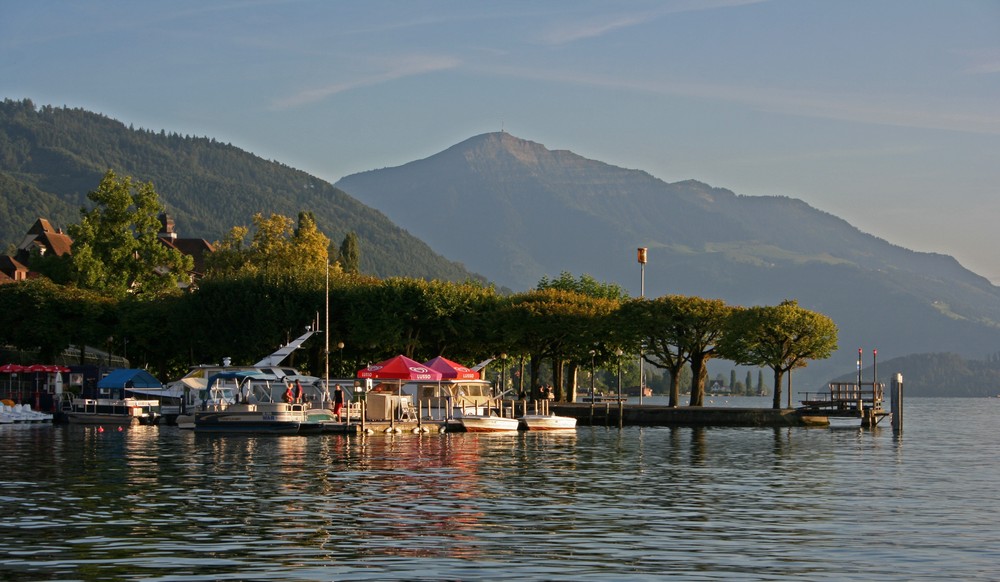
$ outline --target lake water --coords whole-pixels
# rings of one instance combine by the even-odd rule
[[[691,580],[1000,580],[1000,464],[1000,399],[910,399],[906,400],[904,434],[895,436],[890,428],[627,428],[583,427],[569,433],[480,434],[257,436],[200,435],[170,427],[133,427],[121,432],[74,425],[0,425],[0,580],[357,580],[361,579],[552,580],[686,579]]]

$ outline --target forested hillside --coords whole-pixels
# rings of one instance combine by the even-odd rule
[[[362,272],[378,276],[406,276],[457,281],[480,277],[467,271],[462,265],[446,260],[381,214],[320,179],[273,161],[269,161],[214,139],[135,129],[113,119],[80,109],[37,107],[29,100],[17,101],[7,99],[0,103],[0,242],[17,243],[37,217],[46,217],[61,228],[79,220],[79,209],[87,204],[86,193],[95,189],[108,169],[142,182],[153,182],[162,202],[173,217],[181,236],[220,240],[233,225],[250,225],[253,213],[279,213],[293,218],[301,211],[314,211],[320,229],[337,245],[352,230],[359,236]]]
[[[991,354],[984,360],[970,360],[953,353],[930,353],[926,354],[914,354],[878,363],[878,381],[889,387],[892,374],[898,373],[903,374],[904,394],[910,396],[933,397],[991,397],[1000,396],[1000,354]],[[862,370],[862,382],[871,382],[876,372],[871,365]],[[835,381],[848,382],[857,382],[857,373],[839,376]]]

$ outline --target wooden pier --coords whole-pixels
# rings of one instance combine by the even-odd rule
[[[831,418],[858,419],[861,427],[874,427],[884,418],[892,414],[884,408],[885,384],[876,382],[862,383],[830,382],[827,392],[806,393],[797,411],[808,423],[829,424]]]

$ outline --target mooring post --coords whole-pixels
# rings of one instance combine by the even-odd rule
[[[897,373],[893,378],[890,390],[890,395],[891,403],[890,405],[892,418],[891,423],[894,433],[901,433],[903,428],[903,377],[901,373]]]

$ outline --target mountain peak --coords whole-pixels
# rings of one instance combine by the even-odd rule
[[[493,162],[506,158],[515,160],[528,166],[535,167],[549,163],[553,160],[554,153],[541,144],[520,138],[506,132],[502,131],[477,135],[462,142],[446,150],[442,154],[459,153],[469,162]]]

